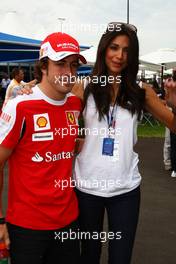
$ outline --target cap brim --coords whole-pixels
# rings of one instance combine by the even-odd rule
[[[87,62],[84,56],[83,57],[80,53],[72,52],[58,52],[54,54],[48,54],[48,56],[51,60],[56,61],[62,60],[63,59],[69,56],[74,55],[78,55],[78,57],[83,64],[86,64]]]
[[[86,61],[85,57],[80,54],[78,56],[81,61],[83,64],[87,64],[87,59]]]

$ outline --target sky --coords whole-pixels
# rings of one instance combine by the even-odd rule
[[[94,45],[96,46],[108,23],[113,21],[120,22],[127,22],[127,0],[108,0],[103,2],[103,0],[91,0],[87,1],[81,0],[44,0],[40,1],[34,0],[6,0],[1,2],[0,11],[0,32],[6,33],[43,40],[48,34],[58,31],[62,31],[71,35],[76,38],[81,45]],[[161,48],[176,48],[176,0],[130,0],[130,23],[135,25],[138,29],[138,34],[140,46],[140,55],[143,55]],[[57,18],[63,18],[66,19],[62,22]]]

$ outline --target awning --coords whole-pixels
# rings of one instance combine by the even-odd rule
[[[41,40],[37,40],[28,38],[21,37],[0,32],[0,62],[29,62],[38,60],[39,56],[39,50],[40,48]],[[89,46],[80,46],[80,50],[84,50],[89,48]]]

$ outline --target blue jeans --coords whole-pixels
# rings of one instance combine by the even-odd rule
[[[92,235],[99,232],[99,239],[83,239],[81,242],[81,263],[88,264],[99,264],[100,262],[101,251],[103,223],[104,217],[105,208],[106,208],[108,219],[109,233],[106,235],[110,235],[108,252],[109,254],[108,264],[129,264],[131,260],[132,252],[135,236],[138,221],[140,202],[140,187],[136,188],[136,189],[124,194],[108,198],[92,195],[76,190],[78,198],[79,203],[80,215],[79,220],[80,224],[80,228],[82,232],[88,232]]]

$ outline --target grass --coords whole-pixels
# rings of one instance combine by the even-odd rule
[[[152,122],[153,126],[153,127],[149,124],[144,124],[142,123],[138,125],[138,136],[141,137],[158,137],[163,138],[165,134],[165,126],[159,123],[157,124],[156,122]]]

